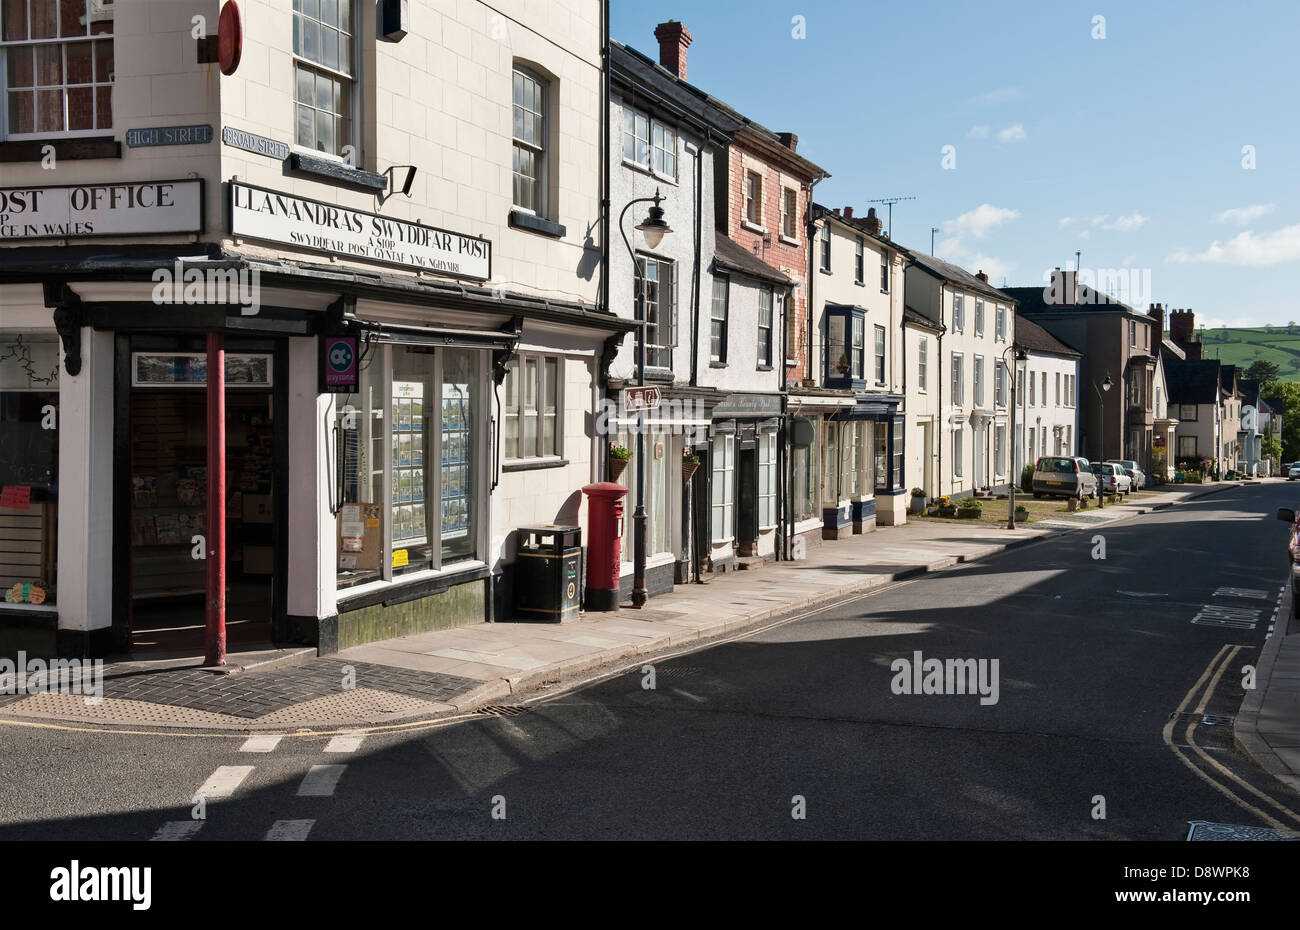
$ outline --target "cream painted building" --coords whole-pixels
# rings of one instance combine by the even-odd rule
[[[933,326],[942,324],[943,332],[936,336],[934,388],[938,396],[921,399],[915,386],[907,386],[908,425],[913,439],[923,445],[922,457],[930,460],[931,473],[912,481],[913,486],[931,487],[934,496],[966,497],[978,490],[1002,487],[1010,481],[1009,408],[1010,385],[1005,364],[1013,360],[1014,301],[990,285],[982,273],[974,274],[925,254],[910,252],[911,261],[906,270],[906,306]],[[932,456],[925,451],[925,423],[920,410],[933,410]]]
[[[3,23],[9,117],[0,245],[0,342],[38,367],[0,362],[10,427],[34,438],[0,464],[0,481],[32,489],[19,516],[40,530],[20,581],[45,591],[44,601],[0,605],[0,642],[76,654],[123,652],[164,615],[201,619],[205,568],[188,543],[206,527],[205,351],[212,336],[226,351],[227,613],[269,641],[315,643],[323,652],[394,635],[510,615],[516,527],[542,523],[586,524],[582,486],[602,476],[594,415],[603,366],[632,325],[603,311],[605,166],[602,56],[607,10],[597,0],[410,1],[408,24],[381,35],[376,5],[318,0],[115,0],[30,0],[32,17]],[[218,26],[239,12],[238,60],[219,60]],[[35,90],[30,56],[57,55],[67,68]],[[35,433],[35,414],[52,396],[60,416],[56,439]],[[56,346],[62,365],[42,373]]]

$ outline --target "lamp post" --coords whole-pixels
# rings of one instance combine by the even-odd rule
[[[1104,460],[1104,404],[1103,391],[1108,392],[1114,385],[1108,371],[1099,391],[1096,382],[1091,383],[1097,393],[1099,400],[1099,427],[1097,436],[1099,445],[1098,450],[1100,456]],[[1101,486],[1102,475],[1098,473],[1098,509],[1104,509],[1104,490]]]
[[[1020,445],[1015,433],[1017,396],[1016,385],[1017,370],[1007,365],[1006,358],[1007,352],[1014,350],[1014,361],[1018,363],[1027,359],[1027,352],[1022,348],[1009,345],[1002,353],[1002,363],[1008,374],[1010,397],[1010,422],[1009,427],[1012,452],[1010,456],[1010,486],[1008,520],[1007,528],[1015,530],[1015,501],[1016,487],[1019,477],[1015,469],[1015,451]]]
[[[629,208],[638,203],[652,203],[646,218],[634,228],[642,232],[647,247],[652,250],[658,247],[664,235],[672,231],[663,217],[664,211],[659,205],[663,199],[657,188],[654,197],[633,199],[626,204],[620,214],[618,226],[632,261],[638,282],[636,316],[640,325],[637,330],[636,362],[638,387],[644,387],[647,350],[645,308],[645,279],[640,264],[623,228],[623,222]],[[641,609],[647,600],[646,585],[646,572],[645,451],[645,410],[642,405],[637,412],[636,462],[636,501],[634,515],[634,582],[632,596],[633,608]]]

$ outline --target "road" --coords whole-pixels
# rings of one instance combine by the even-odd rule
[[[309,839],[722,838],[964,839],[1184,839],[1191,821],[1300,828],[1300,799],[1260,772],[1231,747],[1230,719],[1244,696],[1242,668],[1256,660],[1285,574],[1285,526],[1272,519],[1274,507],[1295,503],[1290,484],[1242,486],[1105,528],[1103,535],[1076,533],[882,589],[727,643],[654,663],[654,689],[639,669],[523,704],[517,712],[416,729],[369,733],[342,746],[321,735],[287,735],[267,752],[247,752],[240,736],[130,734],[7,725],[0,727],[0,839],[147,839],[166,829],[197,840],[263,839],[272,830]],[[997,703],[973,694],[895,694],[893,662],[923,658],[997,660]],[[191,818],[194,796],[207,784],[203,819]],[[232,787],[227,798],[214,797],[213,778]]]

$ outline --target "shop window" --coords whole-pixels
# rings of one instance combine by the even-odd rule
[[[890,486],[891,490],[896,490],[904,487],[903,480],[904,446],[904,421],[900,419],[892,422],[893,442],[891,457],[891,481]]]
[[[506,461],[561,456],[562,440],[560,422],[562,387],[563,359],[555,356],[522,355],[512,359],[507,366],[502,388],[503,452]]]
[[[5,0],[0,7],[0,57],[7,121],[0,136],[13,139],[34,136],[70,136],[102,134],[113,129],[112,98],[114,67],[112,0]]]
[[[772,432],[758,434],[758,466],[759,476],[758,499],[758,517],[760,529],[769,529],[777,524],[776,503],[776,434]]]
[[[645,507],[647,516],[646,537],[646,552],[649,557],[668,551],[670,522],[668,464],[672,457],[672,434],[665,431],[652,431],[645,437],[646,461],[646,478]],[[637,445],[635,433],[620,433],[619,442],[632,452],[621,480],[630,489],[624,500],[624,531],[621,556],[623,562],[632,562],[634,558],[635,521],[632,517],[636,507]]]
[[[0,590],[4,604],[54,604],[56,600],[58,470],[59,345],[56,338],[0,333],[0,474]]]
[[[888,455],[888,424],[883,422],[875,422],[874,427],[874,471],[876,487],[879,491],[887,488],[888,473],[886,466]]]
[[[712,459],[711,537],[714,544],[729,542],[734,538],[734,499],[735,435],[730,433],[720,433],[713,436]]]
[[[812,428],[811,444],[807,446],[794,445],[792,449],[793,507],[795,521],[802,521],[819,516],[816,476],[819,472],[819,433],[822,421],[814,418],[809,420]]]
[[[394,577],[411,572],[446,567],[449,563],[477,556],[477,516],[481,481],[478,449],[481,439],[481,351],[466,349],[437,350],[411,346],[371,347],[363,355],[358,393],[335,395],[337,494],[339,533],[339,587]]]
[[[833,422],[826,422],[824,426],[822,455],[821,494],[823,507],[836,508],[839,503],[839,473],[838,436],[840,424]]]

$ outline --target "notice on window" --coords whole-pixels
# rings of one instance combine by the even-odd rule
[[[31,487],[18,485],[12,486],[7,485],[0,489],[0,507],[5,507],[26,510],[30,508]]]
[[[341,533],[346,545],[349,541],[356,541],[357,549],[351,551],[360,551],[360,545],[364,536],[364,525],[361,515],[361,509],[359,505],[346,505],[342,508]]]
[[[406,567],[409,563],[408,552],[405,548],[400,550],[395,550],[393,554],[393,568]]]
[[[376,571],[380,568],[381,550],[379,527],[380,506],[376,504],[359,503],[355,504],[344,504],[337,515],[338,529],[338,556],[339,569],[345,571]]]

